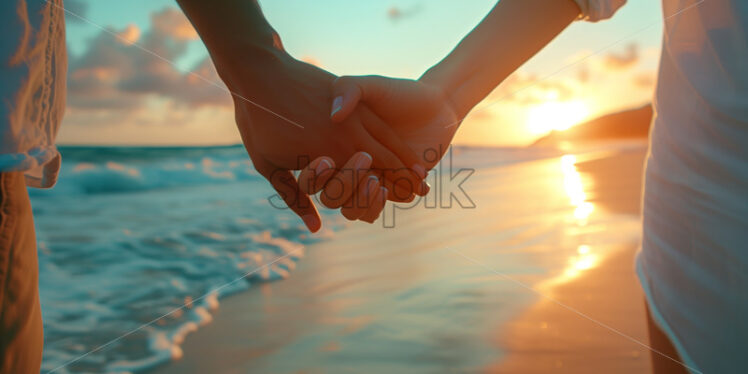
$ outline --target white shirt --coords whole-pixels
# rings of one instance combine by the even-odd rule
[[[25,171],[27,185],[35,187],[51,187],[55,184],[60,164],[60,156],[55,146],[55,139],[65,108],[65,97],[67,60],[66,56],[64,15],[61,0],[2,0],[0,4],[0,24],[2,28],[0,35],[0,171]]]
[[[637,270],[655,320],[670,338],[687,366],[706,373],[742,373],[748,338],[748,0],[662,0],[665,23],[661,60],[654,104],[655,114],[652,124],[644,190],[642,249],[637,257]],[[616,0],[576,0],[592,22],[610,16],[622,1]]]

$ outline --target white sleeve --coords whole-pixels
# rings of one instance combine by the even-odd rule
[[[580,8],[580,18],[587,21],[594,22],[610,18],[619,8],[625,4],[627,0],[574,0]]]

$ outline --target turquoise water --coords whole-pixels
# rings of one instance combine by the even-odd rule
[[[182,356],[180,344],[186,335],[212,319],[221,297],[248,289],[254,284],[288,278],[309,243],[330,238],[343,226],[335,212],[325,211],[326,227],[322,234],[310,237],[298,218],[288,211],[275,209],[266,200],[274,194],[265,180],[255,172],[242,146],[197,148],[116,148],[62,147],[63,165],[58,185],[50,190],[30,189],[38,237],[41,298],[45,329],[44,372],[59,368],[55,373],[112,372],[138,372]],[[460,163],[472,166],[512,163],[550,156],[547,151],[524,149],[482,149],[475,152],[463,152],[458,148],[455,153],[464,153]]]

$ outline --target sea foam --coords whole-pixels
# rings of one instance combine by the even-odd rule
[[[254,171],[242,147],[160,149],[130,148],[63,148],[63,167],[58,185],[53,190],[31,190],[38,237],[41,299],[45,326],[44,372],[66,365],[55,372],[138,372],[182,357],[181,345],[190,333],[211,322],[222,297],[248,289],[254,284],[288,277],[304,253],[305,245],[321,239],[309,235],[299,219],[289,211],[273,208],[266,199],[275,194],[266,181]]]
[[[253,168],[242,146],[198,148],[136,148],[62,147],[63,165],[58,184],[51,190],[30,189],[38,237],[40,277],[39,281],[45,331],[43,372],[59,368],[56,373],[139,372],[182,357],[181,345],[188,335],[211,321],[222,297],[251,288],[253,284],[283,279],[291,275],[309,242],[330,239],[342,220],[336,212],[323,210],[326,227],[321,234],[311,236],[292,212],[275,208],[267,201],[274,193],[267,183]],[[453,167],[474,167],[548,157],[548,150],[485,149],[475,153],[458,151],[463,156]]]

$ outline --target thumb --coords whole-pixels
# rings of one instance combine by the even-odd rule
[[[332,91],[333,95],[333,101],[331,115],[332,122],[339,123],[346,119],[354,110],[356,106],[359,102],[364,102],[371,107],[376,108],[385,105],[392,104],[392,100],[400,100],[407,95],[400,91],[400,86],[394,83],[399,80],[375,75],[367,75],[365,76],[346,76],[338,77],[333,83]],[[392,95],[398,92],[402,93],[399,95]]]
[[[358,77],[348,76],[343,76],[335,79],[332,86],[332,94],[333,99],[331,111],[331,119],[333,123],[341,123],[353,112],[362,97],[362,87],[360,86]]]

